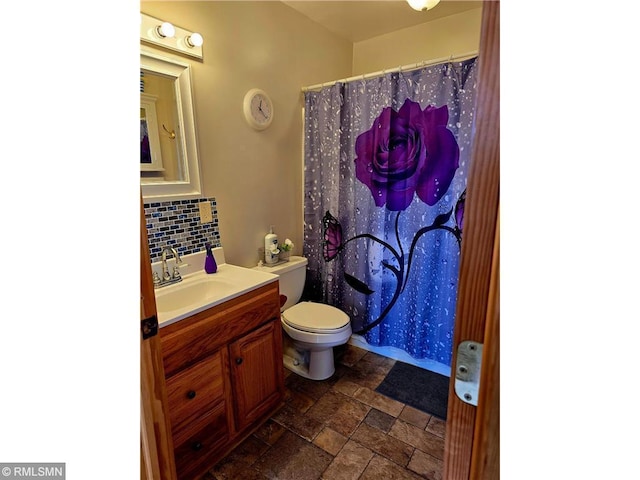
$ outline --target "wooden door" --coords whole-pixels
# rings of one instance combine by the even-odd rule
[[[483,5],[479,61],[478,95],[473,157],[468,180],[456,315],[452,372],[450,384],[445,441],[444,476],[447,480],[468,479],[499,480],[499,212],[499,146],[500,134],[499,111],[499,1],[485,1]],[[457,397],[454,389],[457,346],[466,339],[484,344],[479,395],[477,407],[464,402]]]
[[[159,334],[143,340],[141,331],[140,356],[141,410],[141,480],[173,480],[177,479],[167,404],[168,406]],[[141,321],[157,314],[148,247],[148,240],[142,199],[141,198],[140,241]]]

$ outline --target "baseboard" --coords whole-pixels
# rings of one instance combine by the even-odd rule
[[[451,367],[429,359],[417,359],[410,356],[407,352],[397,348],[389,346],[379,347],[368,344],[362,336],[354,334],[349,339],[349,344],[380,355],[407,363],[415,366],[421,368],[450,377],[451,371]]]

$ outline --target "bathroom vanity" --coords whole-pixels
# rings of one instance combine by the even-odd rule
[[[160,334],[177,474],[180,479],[196,478],[205,472],[251,434],[282,404],[284,396],[279,290],[277,276],[269,276],[264,284],[214,304],[193,314],[160,327]],[[221,265],[219,270],[222,274],[217,279],[224,278],[225,267],[229,270],[232,266]]]

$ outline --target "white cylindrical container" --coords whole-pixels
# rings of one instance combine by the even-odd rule
[[[265,260],[265,264],[273,264],[278,262],[279,258],[279,253],[273,253],[274,247],[277,252],[278,244],[278,237],[273,231],[273,226],[270,226],[270,233],[266,235],[264,240]]]

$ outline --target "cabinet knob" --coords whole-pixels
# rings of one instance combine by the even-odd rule
[[[235,359],[237,365],[239,365],[243,363],[243,358],[239,357],[237,359],[236,357],[236,361]]]
[[[203,445],[199,442],[197,442],[192,445],[192,449],[195,451],[197,451],[201,449]]]
[[[192,399],[196,397],[196,392],[192,390],[190,390],[189,392],[188,390],[187,397],[190,399]]]

